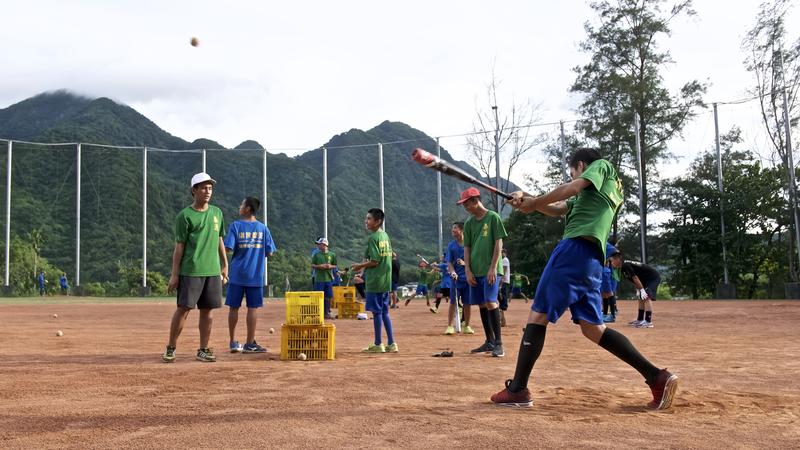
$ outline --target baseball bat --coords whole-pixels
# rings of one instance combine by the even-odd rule
[[[444,174],[483,188],[492,193],[495,193],[507,199],[511,199],[512,196],[483,181],[480,180],[469,174],[462,169],[420,148],[418,148],[413,151],[411,156],[414,161],[424,166],[440,172]]]

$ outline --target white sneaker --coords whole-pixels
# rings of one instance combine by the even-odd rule
[[[654,326],[652,322],[643,321],[636,325],[636,328],[653,328]]]
[[[640,321],[639,320],[636,320],[629,322],[627,325],[631,327],[638,327],[640,324],[645,322],[644,320]]]

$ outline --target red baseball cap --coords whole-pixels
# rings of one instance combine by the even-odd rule
[[[471,198],[476,197],[480,197],[480,192],[476,187],[471,187],[461,192],[459,201],[456,202],[459,206]]]

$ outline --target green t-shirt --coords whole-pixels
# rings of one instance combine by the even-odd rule
[[[587,167],[580,177],[591,183],[577,195],[567,201],[568,212],[566,216],[564,238],[591,237],[595,239],[605,258],[606,243],[609,235],[613,219],[623,201],[621,182],[615,169],[608,161],[601,159],[594,162]]]
[[[329,264],[338,265],[334,252],[329,251],[325,253],[321,252],[316,253],[312,258],[312,265]],[[315,276],[315,282],[328,282],[333,281],[333,269],[324,270],[322,269],[316,269]]]
[[[512,277],[512,287],[519,288],[523,287],[523,281],[524,279],[522,275],[518,274],[513,274]]]
[[[391,244],[387,233],[383,230],[379,230],[374,232],[370,235],[365,253],[365,258],[370,261],[378,261],[378,266],[364,269],[366,278],[365,283],[366,292],[371,293],[391,292],[391,272],[392,250]]]
[[[207,211],[197,211],[190,206],[185,208],[177,214],[175,226],[175,241],[185,245],[180,267],[180,275],[187,276],[219,276],[221,272],[219,251],[220,239],[225,233],[222,211],[218,208],[209,204]]]
[[[418,272],[418,280],[419,278],[418,284],[423,285],[427,285],[429,277],[428,278],[428,273],[427,271],[423,269],[419,269]]]
[[[494,251],[495,242],[508,236],[499,215],[493,211],[488,211],[480,222],[473,217],[468,218],[464,225],[463,234],[464,247],[469,247],[470,253],[470,269],[474,277],[482,277],[487,275]],[[501,263],[502,257],[498,256],[496,273],[501,276],[503,272]]]
[[[433,272],[428,274],[428,288],[432,290],[435,286],[441,282],[441,273],[439,272]]]

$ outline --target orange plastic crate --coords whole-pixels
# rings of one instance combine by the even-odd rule
[[[281,328],[281,352],[280,356],[281,360],[298,360],[301,353],[305,354],[307,360],[331,360],[335,359],[335,325],[331,324],[317,325],[291,325],[283,324]]]
[[[286,292],[286,324],[291,325],[320,325],[324,323],[324,293],[320,291],[312,291],[308,292]]]

